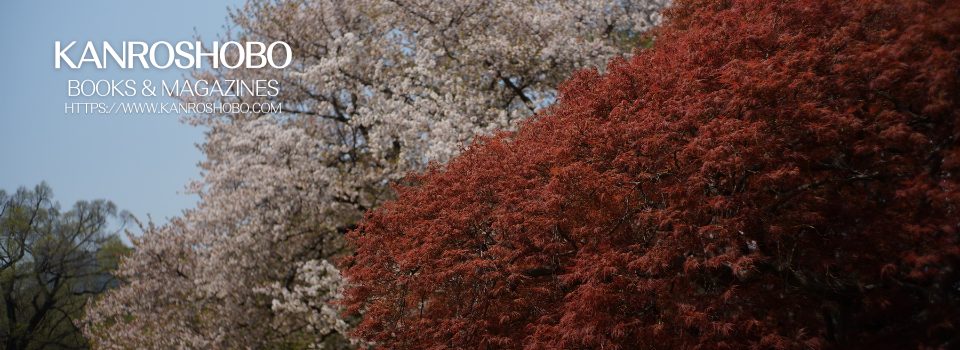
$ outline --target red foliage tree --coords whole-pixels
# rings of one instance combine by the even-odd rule
[[[912,348],[960,346],[960,264],[960,146],[960,1],[737,1],[678,1],[652,48],[610,63],[606,74],[582,70],[562,87],[560,102],[515,132],[481,140],[448,165],[411,177],[398,188],[398,199],[372,212],[351,236],[357,250],[347,261],[349,309],[364,315],[355,333],[388,348],[604,348]]]

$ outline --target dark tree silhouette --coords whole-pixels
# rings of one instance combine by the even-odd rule
[[[108,220],[119,215],[114,204],[102,200],[77,202],[69,211],[61,212],[52,198],[52,192],[48,186],[42,184],[31,190],[22,188],[10,195],[0,189],[0,313],[0,343],[4,349],[85,349],[88,345],[74,321],[79,318],[89,298],[118,283],[108,272],[117,266],[119,258],[128,250],[116,235],[107,232]]]

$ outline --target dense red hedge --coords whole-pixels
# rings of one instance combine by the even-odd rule
[[[578,348],[609,349],[684,348],[875,348],[960,347],[960,207],[960,148],[956,139],[960,136],[960,1],[715,1],[679,1],[652,48],[610,63],[606,75],[582,70],[562,87],[560,102],[515,132],[481,140],[448,165],[414,176],[398,189],[398,199],[371,213],[351,236],[357,249],[348,260],[348,306],[364,315],[356,333],[387,348]]]

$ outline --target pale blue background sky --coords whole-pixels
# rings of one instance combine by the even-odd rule
[[[106,198],[144,220],[148,213],[161,222],[194,204],[197,198],[184,194],[184,185],[200,176],[196,165],[202,157],[195,144],[202,142],[203,130],[181,123],[175,115],[125,116],[64,115],[67,79],[178,79],[187,72],[178,69],[154,70],[83,69],[78,71],[54,69],[54,41],[78,40],[78,46],[87,41],[109,41],[118,47],[123,40],[170,41],[192,40],[197,33],[207,42],[224,31],[228,6],[240,6],[241,0],[222,1],[31,1],[0,1],[0,163],[0,188],[10,192],[21,186],[31,186],[46,180],[53,189],[56,198],[64,208],[81,199]]]

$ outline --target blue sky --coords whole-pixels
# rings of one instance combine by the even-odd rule
[[[181,123],[176,115],[120,116],[68,115],[64,113],[64,104],[67,100],[67,79],[178,79],[188,72],[177,69],[155,70],[82,69],[74,71],[54,69],[54,41],[109,41],[118,45],[124,40],[163,41],[174,42],[193,39],[197,33],[207,42],[225,30],[227,6],[240,6],[241,0],[220,2],[212,1],[41,1],[0,1],[0,100],[3,106],[0,112],[0,188],[9,191],[47,181],[61,205],[66,208],[78,199],[108,199],[142,219],[149,213],[160,222],[195,204],[196,197],[184,194],[184,187],[190,180],[199,178],[198,164],[202,155],[195,145],[203,141],[203,130]]]

